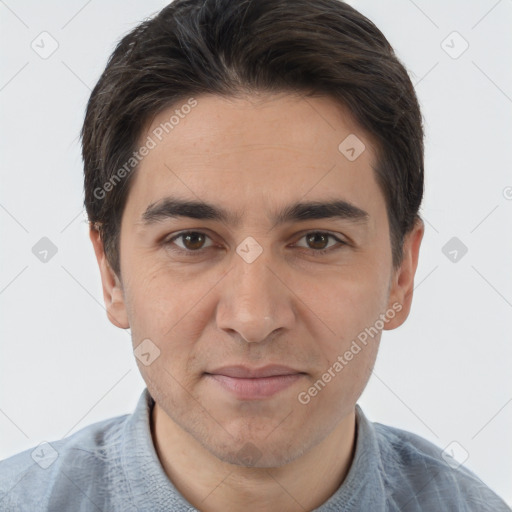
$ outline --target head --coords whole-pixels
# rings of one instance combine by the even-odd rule
[[[165,413],[219,459],[237,464],[248,441],[259,448],[258,466],[286,464],[323,440],[354,407],[372,372],[382,330],[399,327],[409,314],[423,224],[418,214],[423,192],[423,128],[418,102],[410,79],[382,33],[360,13],[339,0],[176,0],[154,17],[141,24],[119,42],[89,100],[82,136],[85,177],[85,201],[109,318],[117,326],[131,329],[133,346],[151,347],[151,364],[137,360],[150,392]],[[217,385],[208,374],[223,366],[240,365],[259,368],[271,364],[287,365],[302,374],[291,386],[265,399],[240,399]]]

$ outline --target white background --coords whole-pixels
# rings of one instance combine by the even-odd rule
[[[426,191],[422,212],[427,225],[417,273],[413,310],[404,327],[384,334],[374,375],[359,403],[370,419],[415,432],[443,447],[455,440],[470,454],[465,465],[512,505],[512,400],[511,357],[512,277],[512,175],[511,171],[512,111],[512,4],[511,0],[437,1],[386,0],[350,2],[383,31],[410,73],[422,106],[426,132]],[[118,38],[165,5],[166,1],[5,1],[0,2],[1,63],[0,88],[1,129],[0,270],[0,459],[42,442],[58,439],[99,420],[131,412],[144,386],[134,361],[129,334],[112,326],[106,318],[97,268],[83,211],[82,170],[78,137],[86,102]],[[58,50],[44,60],[30,46],[44,30],[58,42]],[[35,257],[31,248],[45,235],[59,248],[57,254],[45,264]],[[455,235],[467,246],[469,252],[455,263],[444,255],[441,248]],[[465,43],[451,32],[457,31],[470,47],[455,60],[443,48],[457,54]]]

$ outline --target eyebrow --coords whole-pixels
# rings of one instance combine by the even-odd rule
[[[185,217],[202,220],[213,220],[236,226],[240,224],[241,218],[239,214],[229,212],[223,208],[200,201],[190,201],[171,197],[167,197],[148,206],[142,216],[142,224],[149,225],[171,218]],[[272,219],[275,226],[291,222],[298,222],[313,220],[333,218],[350,221],[354,223],[367,223],[370,214],[345,200],[332,200],[326,202],[322,201],[302,202],[293,203],[273,215]]]

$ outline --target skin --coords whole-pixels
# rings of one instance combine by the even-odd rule
[[[97,231],[91,227],[90,235],[99,264],[108,318],[119,328],[131,328],[134,348],[148,337],[161,353],[148,367],[136,361],[155,403],[152,420],[153,440],[163,468],[176,487],[191,504],[203,511],[305,511],[319,507],[337,490],[349,471],[355,440],[355,405],[371,375],[378,349],[381,331],[306,404],[299,403],[298,394],[309,389],[349,348],[354,339],[396,303],[402,307],[383,327],[392,330],[406,321],[411,304],[415,274],[424,227],[420,221],[406,237],[401,267],[393,269],[386,204],[373,172],[377,154],[370,136],[362,131],[347,112],[328,98],[284,94],[225,99],[215,96],[197,96],[198,105],[142,160],[132,183],[122,220],[120,239],[121,276],[113,274]],[[259,368],[268,364],[283,364],[306,373],[288,388],[262,400],[244,400],[236,397],[205,376],[207,371],[234,363]],[[239,224],[179,217],[147,225],[140,219],[148,206],[169,195],[212,203],[240,216]],[[324,201],[341,198],[368,212],[367,223],[329,218],[275,225],[271,214],[296,201]],[[365,143],[366,150],[352,163],[337,148],[350,133]],[[236,247],[250,235],[264,251],[250,264],[237,254]],[[158,114],[141,135],[141,142],[172,115],[176,106]],[[183,230],[197,230],[208,236],[188,244],[184,238],[162,243]],[[307,233],[320,231],[331,234],[348,243],[342,246],[330,237],[322,244],[308,242]],[[315,249],[338,247],[323,255],[315,255]],[[252,454],[251,462],[242,456]]]

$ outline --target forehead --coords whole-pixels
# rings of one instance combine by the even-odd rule
[[[152,148],[139,164],[131,189],[128,202],[138,204],[139,210],[170,193],[191,199],[228,202],[238,211],[246,210],[251,204],[273,207],[306,197],[312,201],[335,195],[360,204],[371,202],[380,192],[375,181],[373,169],[376,151],[370,136],[361,130],[346,109],[329,98],[322,97],[310,98],[287,94],[226,98],[210,95],[195,97],[192,102],[186,99],[157,114],[142,133],[140,145],[150,140]]]

